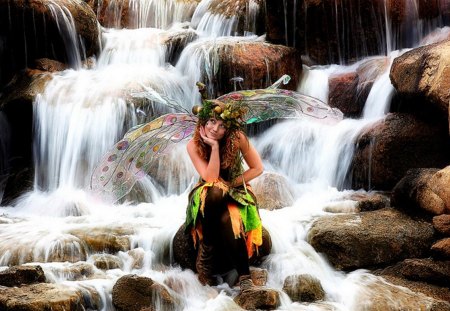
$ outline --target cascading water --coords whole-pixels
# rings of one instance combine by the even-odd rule
[[[216,47],[222,42],[232,43],[237,40],[262,40],[254,36],[239,38],[228,37],[214,38],[220,35],[233,35],[233,26],[204,26],[199,39],[188,44],[175,67],[166,63],[168,52],[164,38],[180,28],[164,29],[172,22],[184,22],[187,15],[197,21],[192,24],[200,26],[202,18],[207,15],[205,8],[210,1],[200,1],[194,14],[190,5],[182,7],[185,11],[174,14],[173,6],[158,6],[159,21],[148,21],[148,9],[142,2],[130,1],[130,8],[140,8],[134,20],[138,29],[104,29],[102,36],[104,49],[92,69],[68,70],[55,74],[35,103],[35,127],[36,177],[35,190],[21,197],[14,205],[0,208],[0,266],[29,263],[42,265],[49,282],[67,284],[85,291],[96,291],[101,299],[101,311],[113,310],[111,298],[112,287],[119,277],[132,273],[150,277],[163,285],[177,281],[176,292],[182,301],[179,310],[238,310],[232,298],[237,291],[225,284],[215,288],[201,286],[193,272],[171,265],[173,258],[169,251],[172,238],[184,221],[187,193],[196,178],[182,142],[167,161],[161,163],[160,176],[153,176],[143,180],[139,186],[144,194],[140,198],[143,203],[130,202],[112,205],[97,201],[88,192],[90,173],[102,156],[129,128],[170,110],[155,104],[143,106],[135,95],[147,86],[189,108],[200,99],[195,87],[196,80],[212,81],[218,61]],[[384,116],[393,89],[387,81],[387,65],[375,82],[367,102],[363,119],[347,119],[335,125],[312,122],[287,121],[276,125],[252,140],[263,157],[266,171],[276,171],[291,182],[294,201],[292,205],[276,211],[261,210],[261,217],[272,238],[273,250],[261,265],[269,272],[268,285],[280,291],[288,275],[305,273],[318,277],[326,293],[324,302],[307,304],[292,303],[285,294],[281,294],[281,310],[362,310],[371,291],[394,301],[393,293],[383,291],[381,280],[361,270],[347,274],[334,270],[306,241],[308,230],[316,217],[326,214],[324,207],[345,194],[337,190],[343,188],[353,151],[353,143],[361,128]],[[328,101],[328,75],[350,69],[343,66],[331,66],[326,68],[305,68],[299,91]],[[105,240],[112,233],[123,246],[113,253],[119,262],[115,269],[99,270],[94,264],[103,251],[90,248],[83,241],[87,238]],[[87,279],[74,273],[80,265],[90,271]],[[223,18],[209,18],[215,25]],[[228,29],[226,33],[217,33],[215,29]],[[157,26],[161,29],[139,27]]]

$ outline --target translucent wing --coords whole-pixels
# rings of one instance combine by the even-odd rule
[[[109,201],[116,202],[130,192],[136,181],[146,175],[155,158],[168,153],[175,144],[191,136],[195,128],[197,118],[191,114],[183,113],[173,113],[161,116],[147,123],[135,127],[128,131],[125,135],[104,157],[93,173],[91,179],[91,188],[95,194]]]
[[[266,89],[246,90],[238,91],[226,94],[216,99],[226,103],[231,103],[245,107],[246,112],[242,120],[248,124],[278,118],[302,118],[319,119],[327,122],[334,123],[343,119],[343,115],[340,110],[330,107],[318,99],[296,92],[277,88],[277,84],[274,88],[270,87]]]

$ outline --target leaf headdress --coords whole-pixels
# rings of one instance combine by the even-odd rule
[[[337,122],[343,119],[343,113],[337,109],[330,107],[316,98],[296,92],[277,88],[282,82],[286,84],[289,80],[289,76],[285,75],[271,86],[265,89],[235,91],[219,97],[215,100],[206,99],[203,84],[198,84],[202,97],[202,106],[195,106],[192,113],[187,112],[184,108],[180,108],[183,112],[165,114],[149,122],[130,129],[120,141],[116,143],[100,162],[93,172],[91,179],[91,189],[98,195],[111,201],[116,202],[130,192],[136,181],[148,174],[155,160],[169,153],[178,142],[191,138],[198,121],[203,121],[213,116],[222,119],[228,128],[240,128],[244,125],[278,118],[319,119],[329,122]],[[136,93],[136,97],[145,97],[172,107],[176,106],[173,101],[158,94],[151,90],[146,88],[147,92]]]

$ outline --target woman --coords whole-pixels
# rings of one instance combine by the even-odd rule
[[[240,118],[244,112],[235,104],[225,104],[216,100],[209,101],[205,100],[202,107],[194,107],[193,112],[198,115],[199,119],[193,138],[187,143],[187,150],[193,164],[202,179],[189,195],[189,202],[187,210],[186,227],[190,230],[195,244],[198,244],[198,253],[196,263],[199,281],[203,284],[214,285],[212,261],[212,252],[214,247],[221,247],[226,249],[234,268],[238,271],[241,292],[254,286],[250,276],[248,257],[252,256],[254,250],[262,244],[262,227],[255,198],[246,183],[260,175],[263,171],[263,166],[259,154],[242,131]],[[242,159],[247,163],[248,169],[244,171]]]

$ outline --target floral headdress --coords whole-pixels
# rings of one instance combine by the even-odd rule
[[[241,129],[245,123],[245,121],[243,118],[247,112],[247,108],[239,104],[239,102],[235,102],[225,103],[219,100],[210,100],[206,99],[205,85],[199,82],[197,85],[202,96],[202,106],[194,106],[191,111],[196,115],[202,120],[207,120],[210,118],[214,118],[222,120],[228,129]]]

